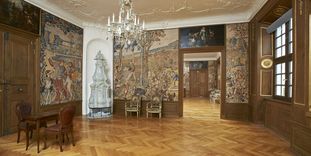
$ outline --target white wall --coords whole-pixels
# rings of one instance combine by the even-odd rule
[[[99,50],[102,52],[109,66],[109,72],[108,77],[111,81],[111,85],[113,85],[113,43],[111,39],[111,36],[107,41],[107,35],[106,30],[99,27],[93,26],[85,26],[84,29],[83,50],[83,87],[82,114],[85,115],[89,112],[89,110],[87,106],[90,95],[91,94],[90,85],[92,82],[92,77],[94,73],[95,69],[95,61],[94,59]],[[110,87],[113,89],[113,86]]]

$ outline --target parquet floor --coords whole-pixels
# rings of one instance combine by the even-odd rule
[[[277,155],[282,156],[286,156],[293,155],[290,150],[289,143],[271,131],[262,126],[249,123],[233,121],[228,121],[219,119],[219,104],[209,104],[207,99],[185,99],[184,110],[184,118],[151,118],[147,119],[143,117],[136,119],[136,117],[131,117],[126,119],[122,117],[115,117],[107,119],[95,120],[91,120],[81,117],[75,118],[75,134],[76,146],[73,147],[70,143],[65,143],[64,148],[64,152],[59,152],[59,147],[54,136],[50,136],[48,144],[48,148],[41,151],[39,155],[46,156],[55,156],[59,155],[64,156],[116,156],[153,155],[186,156],[265,156],[269,155],[273,156]],[[23,133],[21,143],[16,144],[16,134],[0,137],[0,156],[25,156],[36,155],[36,144],[34,140],[31,140],[29,149],[25,152],[25,141]]]

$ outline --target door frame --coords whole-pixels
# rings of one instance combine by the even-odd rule
[[[199,48],[195,48],[179,49],[179,53],[178,57],[179,57],[178,61],[179,67],[179,116],[182,117],[183,115],[183,109],[184,87],[184,82],[183,78],[184,70],[184,54],[195,53],[203,53],[220,52],[221,54],[221,58],[220,56],[221,62],[220,60],[221,66],[221,90],[220,107],[220,111],[221,117],[222,119],[224,115],[224,111],[225,97],[225,89],[226,89],[225,85],[226,79],[225,80],[226,74],[226,65],[225,67],[226,61],[226,50],[225,52],[226,47],[224,46],[212,46],[214,47]]]

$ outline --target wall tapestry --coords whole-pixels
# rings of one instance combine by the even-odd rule
[[[248,65],[248,26],[247,22],[242,24],[233,24],[227,25],[227,30],[226,53],[226,103],[248,103]]]
[[[40,13],[40,9],[22,0],[0,0],[0,23],[15,27],[17,28],[37,34],[39,34],[39,29]]]
[[[198,47],[217,46],[223,46],[224,44],[224,31],[224,25],[214,25],[212,26],[202,26],[198,27],[182,28],[180,30],[180,48],[193,48]]]
[[[216,61],[208,61],[208,90],[210,91],[216,89],[217,85],[217,68],[216,70],[215,65]]]
[[[190,62],[188,61],[184,61],[184,67],[183,80],[184,96],[186,97],[190,95],[190,67],[189,69]]]
[[[41,55],[40,59],[41,75],[40,81],[41,85],[40,91],[41,95],[40,100],[41,105],[57,104],[71,101],[75,101],[82,100],[82,65],[83,29],[68,22],[44,11],[42,11],[41,28]]]
[[[122,44],[117,40],[115,40],[114,47],[114,99],[130,99],[134,94],[143,95],[143,99],[149,100],[154,96],[163,96],[163,101],[178,101],[178,29],[173,29],[169,30],[164,30],[148,31],[144,40],[132,41],[131,44]]]

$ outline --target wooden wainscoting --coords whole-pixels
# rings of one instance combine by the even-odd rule
[[[293,121],[301,124],[306,125],[307,121],[305,120],[307,120],[306,116],[306,112],[305,112],[306,110],[305,105],[301,104],[294,103],[293,105],[292,103],[292,119]]]
[[[293,150],[294,150],[297,155],[306,156],[310,156],[311,154],[311,132],[310,128],[306,128],[306,127],[296,122],[293,122],[292,125],[292,129],[291,146]]]
[[[283,136],[285,139],[290,140],[291,134],[291,104],[286,102],[273,99],[264,99],[263,104],[264,102],[265,108],[265,126],[275,131],[279,134]]]
[[[310,128],[311,128],[311,112],[307,112],[306,114],[307,120],[307,127]]]
[[[179,107],[178,109],[179,102],[169,102],[165,101],[163,102],[162,111],[162,116],[165,117],[179,117],[178,111]],[[113,104],[113,114],[119,116],[125,116],[124,110],[124,106],[125,100],[114,99]],[[144,101],[142,102],[141,113],[140,117],[146,117],[146,104],[150,101]]]
[[[221,117],[224,119],[235,120],[244,121],[248,121],[249,119],[249,114],[248,116],[249,110],[249,104],[247,103],[226,103],[223,105],[224,109],[223,107],[224,112]]]
[[[78,116],[82,115],[82,101],[72,101],[70,102],[59,104],[44,106],[40,106],[39,108],[39,112],[53,111],[57,111],[61,109],[63,107],[69,104],[75,105],[76,107],[76,116]]]

